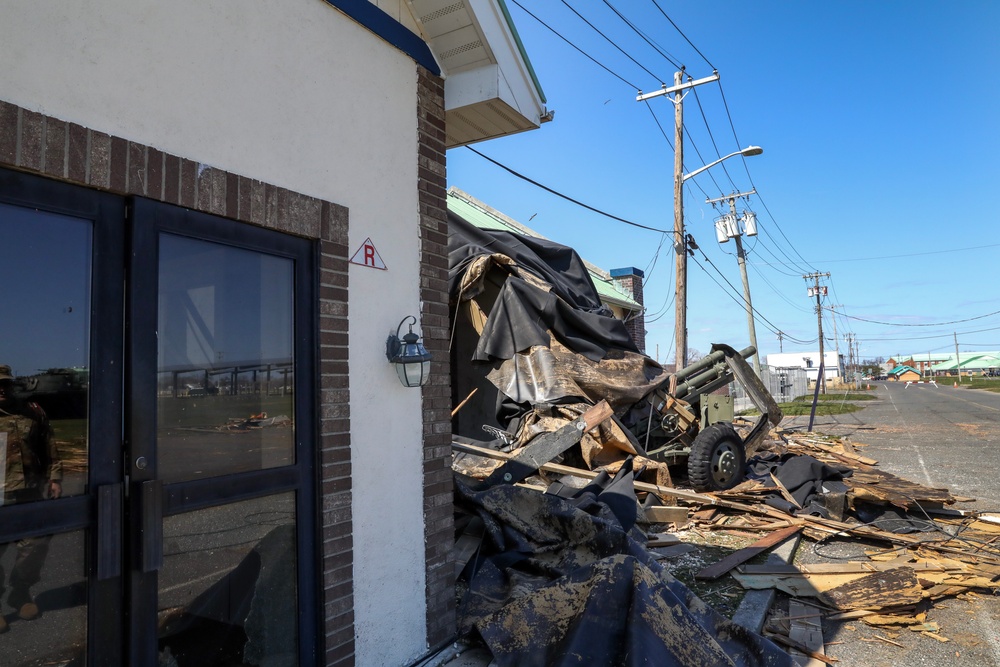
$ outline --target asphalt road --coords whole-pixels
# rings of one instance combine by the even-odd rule
[[[975,499],[957,504],[956,509],[1000,510],[1000,393],[958,388],[948,385],[879,383],[871,386],[879,400],[867,403],[863,410],[850,414],[815,418],[813,431],[847,437],[853,443],[867,445],[858,451],[879,461],[879,467],[920,484],[950,490],[953,495]],[[985,591],[968,599],[953,599],[937,602],[929,612],[927,620],[938,623],[941,635],[951,640],[943,643],[915,632],[871,627],[859,621],[823,623],[828,655],[837,659],[841,667],[870,667],[929,666],[980,667],[1000,664],[1000,581],[995,594]],[[809,540],[803,540],[798,557],[807,562],[827,562],[859,554],[859,545],[850,539],[824,543],[817,552]],[[796,417],[781,423],[784,427],[804,429],[809,417]],[[903,647],[884,642],[879,637],[890,639]]]

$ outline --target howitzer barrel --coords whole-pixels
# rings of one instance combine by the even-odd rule
[[[675,398],[691,400],[695,397],[714,390],[732,381],[733,375],[725,358],[725,353],[721,350],[717,350],[701,360],[683,369],[678,375],[678,380],[687,379],[687,381],[678,383],[673,394]],[[756,353],[754,346],[749,346],[739,353],[744,359]],[[704,370],[691,378],[692,370],[696,371]],[[712,363],[703,363],[710,359]]]
[[[725,359],[725,353],[721,350],[716,350],[697,361],[681,369],[675,373],[676,382],[680,383],[690,377],[701,371],[711,367]],[[739,353],[745,360],[756,353],[756,349],[752,346],[748,346]]]
[[[689,401],[707,391],[711,391],[721,386],[729,383],[733,377],[727,366],[720,364],[721,365],[699,375],[687,382],[677,385],[676,389],[674,393],[675,398],[684,399]]]

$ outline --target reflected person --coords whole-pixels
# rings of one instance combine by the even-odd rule
[[[8,505],[57,498],[61,495],[62,468],[49,422],[43,409],[36,403],[18,399],[14,393],[14,378],[9,365],[0,365],[0,453],[5,470],[0,479],[3,505]],[[38,617],[40,612],[31,594],[31,587],[40,580],[42,566],[48,551],[50,536],[28,538],[0,545],[0,560],[12,546],[16,548],[16,555],[8,578],[0,565],[0,600],[8,589],[7,603],[16,610],[21,619],[32,620]],[[4,616],[0,612],[0,634],[8,629]]]

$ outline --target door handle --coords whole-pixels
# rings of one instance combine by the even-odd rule
[[[97,580],[104,580],[120,576],[122,561],[122,483],[116,483],[98,487],[97,492]]]
[[[162,480],[150,480],[139,483],[140,520],[139,524],[140,568],[143,573],[148,573],[160,570],[163,564],[163,506]]]

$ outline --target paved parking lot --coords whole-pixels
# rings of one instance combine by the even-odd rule
[[[1000,510],[1000,394],[954,387],[949,385],[879,383],[871,385],[878,400],[866,403],[863,410],[848,414],[817,418],[813,427],[816,432],[848,437],[853,443],[868,445],[858,450],[879,461],[881,469],[933,488],[947,488],[955,495],[976,499],[956,505],[957,509]],[[843,667],[951,666],[964,667],[1000,665],[1000,598],[986,591],[970,600],[954,599],[935,604],[927,618],[940,626],[940,635],[951,640],[943,643],[906,629],[890,637],[903,648],[882,641],[875,636],[890,638],[886,630],[872,628],[859,621],[824,624],[824,641],[831,643],[826,650]],[[818,555],[808,540],[804,540],[797,556],[808,562],[826,562],[856,554],[857,545],[845,540],[823,545]],[[795,417],[783,422],[783,426],[804,429],[809,417]]]

